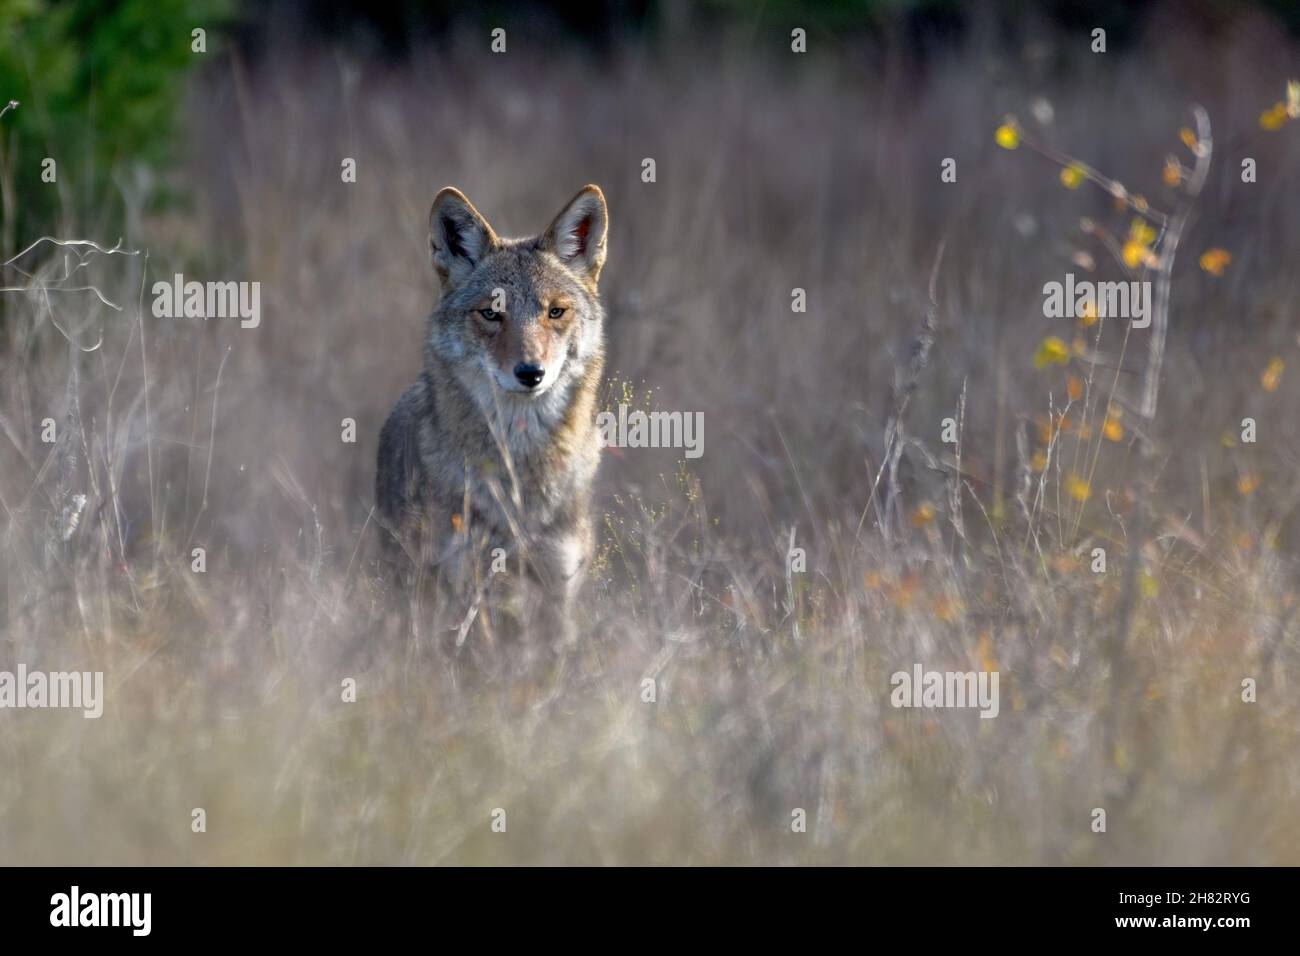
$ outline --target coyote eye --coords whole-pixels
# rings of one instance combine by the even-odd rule
[[[490,322],[498,322],[502,321],[502,317],[500,313],[489,308],[485,308],[477,310],[480,315],[486,320]]]
[[[552,319],[559,319],[566,313],[567,309],[562,307],[552,307],[549,311],[549,317]]]

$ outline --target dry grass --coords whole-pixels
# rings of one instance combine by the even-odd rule
[[[1262,132],[1257,118],[1283,91],[1273,67],[1297,52],[1267,23],[1248,20],[1212,44],[1160,27],[1135,51],[1102,59],[1056,47],[1047,56],[973,43],[921,70],[899,58],[843,51],[793,58],[778,33],[621,51],[604,58],[445,48],[389,68],[285,49],[263,66],[219,64],[195,91],[190,119],[192,212],[133,218],[122,246],[149,256],[89,255],[85,272],[123,312],[76,294],[9,295],[0,365],[3,608],[0,667],[104,670],[109,696],[102,720],[56,711],[7,711],[0,720],[0,846],[6,863],[922,863],[1300,863],[1300,713],[1295,684],[1297,373],[1289,366],[1273,391],[1260,385],[1271,358],[1296,361],[1298,129]],[[408,632],[372,571],[371,485],[378,427],[416,368],[422,323],[434,293],[422,229],[437,187],[456,183],[505,235],[539,228],[579,184],[604,186],[611,208],[610,260],[602,284],[609,315],[611,395],[705,414],[705,456],[687,467],[670,451],[610,453],[601,473],[602,543],[574,654],[474,642],[452,650],[443,613],[427,607]],[[1036,134],[1161,203],[1160,169],[1197,101],[1215,122],[1216,158],[1174,270],[1168,343],[1149,466],[1131,443],[1100,437],[1108,401],[1137,403],[1146,341],[1117,327],[1086,330],[1092,361],[1034,369],[1043,336],[1076,334],[1041,317],[1041,289],[1086,248],[1118,279],[1079,217],[1122,231],[1131,219],[1096,190],[1065,191],[1047,164],[994,146],[993,127],[1041,95],[1056,117]],[[147,284],[173,274],[262,282],[262,326],[152,318]],[[919,661],[932,669],[1000,669],[1002,715],[891,709],[888,676]],[[940,242],[933,349],[917,370],[892,466],[872,496]],[[1141,585],[1120,652],[1124,693],[1117,724],[1105,641],[1115,630],[1130,553]],[[1031,469],[1042,420],[1065,407],[1071,373],[1087,385],[1040,476]],[[52,544],[54,518],[74,493],[90,500],[69,542]],[[48,284],[65,263],[46,245],[22,264]],[[1195,267],[1207,247],[1228,248],[1233,262],[1219,279]],[[1260,424],[1256,445],[1222,443],[1247,414]],[[962,405],[960,462],[938,435]],[[786,574],[791,529],[809,572]],[[1238,182],[1242,155],[1258,159],[1259,183]],[[1069,497],[1071,472],[1090,479],[1086,504]],[[38,440],[47,415],[64,435],[55,448]],[[342,156],[358,159],[358,183],[339,182]],[[1259,703],[1240,702],[1242,677],[1259,680]],[[1108,833],[1090,832],[1091,808],[1108,808]],[[790,313],[791,288],[807,289],[808,313]],[[190,833],[191,808],[207,809],[208,833]],[[945,156],[958,159],[958,183],[938,181]],[[794,807],[808,810],[808,834],[789,832]],[[1108,574],[1090,572],[1095,546],[1108,549]],[[1138,509],[1151,540],[1129,549]],[[341,703],[340,680],[357,679],[359,701]],[[656,158],[658,183],[640,182],[642,158]],[[340,442],[342,418],[357,420],[358,443]],[[207,573],[189,570],[194,546],[207,548]],[[508,833],[490,832],[495,807],[508,811]],[[657,703],[641,702],[643,679],[657,680]]]

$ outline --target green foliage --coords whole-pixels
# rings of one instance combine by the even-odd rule
[[[116,194],[112,180],[123,168],[138,165],[159,170],[174,158],[175,126],[184,91],[183,74],[214,52],[217,28],[230,21],[230,0],[121,0],[111,3],[87,0],[53,3],[42,0],[0,0],[0,104],[16,99],[21,105],[0,119],[0,174],[5,177],[4,237],[25,237],[53,224],[61,212],[87,216]],[[58,186],[41,181],[42,161],[49,156],[57,162]],[[191,31],[199,26],[207,30],[207,54],[193,53]]]

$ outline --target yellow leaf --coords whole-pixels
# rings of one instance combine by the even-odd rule
[[[981,632],[978,639],[978,650],[984,671],[992,672],[1000,670],[994,653],[992,637],[990,632],[986,630]]]
[[[1255,492],[1260,484],[1260,479],[1257,473],[1253,472],[1246,472],[1239,477],[1237,483],[1237,490],[1243,496],[1249,496]]]
[[[1098,321],[1098,311],[1095,302],[1089,298],[1084,307],[1080,320],[1081,324],[1085,327],[1090,327]]]
[[[1128,268],[1135,269],[1146,261],[1149,253],[1147,246],[1130,238],[1123,244],[1121,253],[1123,261]]]
[[[1274,357],[1270,361],[1266,369],[1261,378],[1261,386],[1268,392],[1274,392],[1279,387],[1281,376],[1285,367],[1284,361],[1279,357]]]
[[[1231,254],[1222,248],[1211,248],[1202,254],[1199,260],[1200,267],[1207,273],[1216,277],[1221,277],[1232,258]]]
[[[1089,499],[1091,492],[1089,483],[1087,481],[1076,474],[1072,473],[1066,477],[1066,491],[1069,496],[1075,500],[1081,502],[1085,502]]]
[[[1197,139],[1195,134],[1190,128],[1182,127],[1179,131],[1179,138],[1188,149],[1195,150],[1197,145]]]
[[[1271,108],[1260,115],[1259,124],[1264,130],[1274,131],[1282,127],[1288,118],[1287,104],[1279,101]]]
[[[1105,420],[1103,427],[1103,434],[1105,438],[1113,442],[1118,442],[1122,440],[1124,436],[1124,430],[1118,418],[1110,415],[1108,415]]]
[[[1060,180],[1063,186],[1071,190],[1078,189],[1085,179],[1085,173],[1082,167],[1076,164],[1071,164],[1060,171]]]
[[[1129,766],[1129,757],[1127,749],[1121,742],[1117,741],[1113,747],[1113,761],[1116,768],[1122,771],[1126,771]]]
[[[911,522],[914,527],[923,527],[928,524],[934,519],[936,512],[935,506],[929,502],[924,502],[916,508],[911,517]]]
[[[1159,593],[1159,584],[1155,576],[1148,571],[1144,570],[1139,579],[1140,589],[1145,597],[1153,598]]]
[[[1140,217],[1135,217],[1132,222],[1130,230],[1130,239],[1141,244],[1143,246],[1149,246],[1154,242],[1157,237],[1156,231],[1145,220]]]
[[[1033,359],[1035,368],[1041,369],[1053,364],[1066,365],[1070,359],[1070,349],[1063,340],[1054,336],[1049,336],[1042,341]]]
[[[1071,401],[1076,401],[1082,398],[1085,390],[1083,381],[1075,375],[1070,375],[1067,381],[1067,394]]]
[[[1041,473],[1047,466],[1048,461],[1045,452],[1041,450],[1036,450],[1032,456],[1031,465],[1033,472],[1037,473]]]
[[[995,131],[995,141],[1000,147],[1010,150],[1016,149],[1020,143],[1020,130],[1013,117],[1009,119]]]
[[[1162,173],[1162,179],[1165,185],[1172,187],[1178,186],[1182,179],[1182,167],[1175,158],[1169,157],[1166,161]]]

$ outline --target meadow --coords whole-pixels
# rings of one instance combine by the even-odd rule
[[[105,714],[17,710],[0,713],[0,861],[11,864],[1300,864],[1300,625],[1296,625],[1300,258],[1300,123],[1280,111],[1299,46],[1264,15],[1243,15],[1214,36],[1183,30],[1168,13],[1131,47],[1094,55],[1085,36],[1029,27],[1012,39],[981,28],[920,60],[901,42],[850,42],[819,32],[795,55],[785,24],[674,34],[597,51],[532,43],[517,29],[504,56],[468,35],[386,62],[289,41],[264,57],[214,56],[188,90],[178,173],[189,203],[160,212],[145,202],[151,183],[122,177],[125,234],[103,234],[95,212],[71,203],[57,237],[97,246],[39,243],[6,269],[0,361],[0,666],[105,672]],[[599,477],[600,542],[572,649],[454,637],[455,610],[418,605],[377,574],[372,482],[378,429],[418,367],[421,335],[437,289],[427,256],[427,207],[440,186],[457,185],[505,236],[536,232],[587,181],[603,187],[609,204],[607,403],[703,415],[703,450],[609,448]],[[1098,281],[1168,277],[1166,334],[1154,375],[1151,332],[1111,318],[1046,319],[1042,287],[1071,273]],[[926,668],[1000,672],[1000,714],[891,707],[891,673]],[[179,273],[198,280],[260,282],[261,324],[154,316],[150,287]],[[1087,178],[1094,170],[1125,185],[1124,200]],[[1166,227],[1180,208],[1188,214],[1175,244]]]

